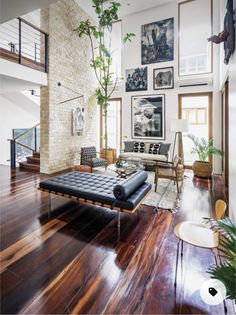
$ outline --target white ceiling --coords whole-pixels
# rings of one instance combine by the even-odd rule
[[[0,75],[0,95],[3,94],[5,94],[17,92],[25,90],[35,89],[40,87],[39,85],[28,81],[22,80],[8,76],[1,74]]]
[[[119,9],[119,17],[123,17],[131,14],[145,10],[170,2],[176,2],[179,0],[118,0],[119,3],[121,3],[121,7]],[[92,6],[92,0],[76,0],[76,1],[84,11],[88,13],[91,17],[95,17],[94,10]]]

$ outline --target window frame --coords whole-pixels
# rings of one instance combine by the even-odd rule
[[[185,4],[185,5],[189,3],[198,0],[184,0],[186,1],[179,2],[178,5],[178,77],[184,77],[197,76],[205,74],[209,74],[213,73],[213,44],[212,42],[210,43],[211,47],[211,58],[210,71],[205,72],[201,72],[193,74],[180,74],[180,6]],[[213,0],[210,0],[210,9],[211,15],[210,19],[211,21],[211,37],[213,34]]]

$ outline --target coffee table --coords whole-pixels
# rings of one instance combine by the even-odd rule
[[[127,178],[138,171],[139,169],[143,169],[143,167],[142,165],[138,163],[133,163],[132,165],[131,161],[127,162],[126,162],[119,165],[117,164],[112,164],[108,166],[108,170],[112,171],[116,173],[118,178],[122,178],[125,179]]]

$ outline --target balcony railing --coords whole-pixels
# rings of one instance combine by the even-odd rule
[[[43,72],[48,72],[48,34],[38,28],[27,21],[21,18],[17,18],[10,21],[0,25],[0,57],[29,67]]]

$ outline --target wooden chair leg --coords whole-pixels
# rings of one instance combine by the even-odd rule
[[[159,177],[155,178],[155,193],[157,190],[158,178]]]
[[[177,193],[181,192],[180,191],[179,187],[179,183],[177,179],[176,181],[177,189]]]

